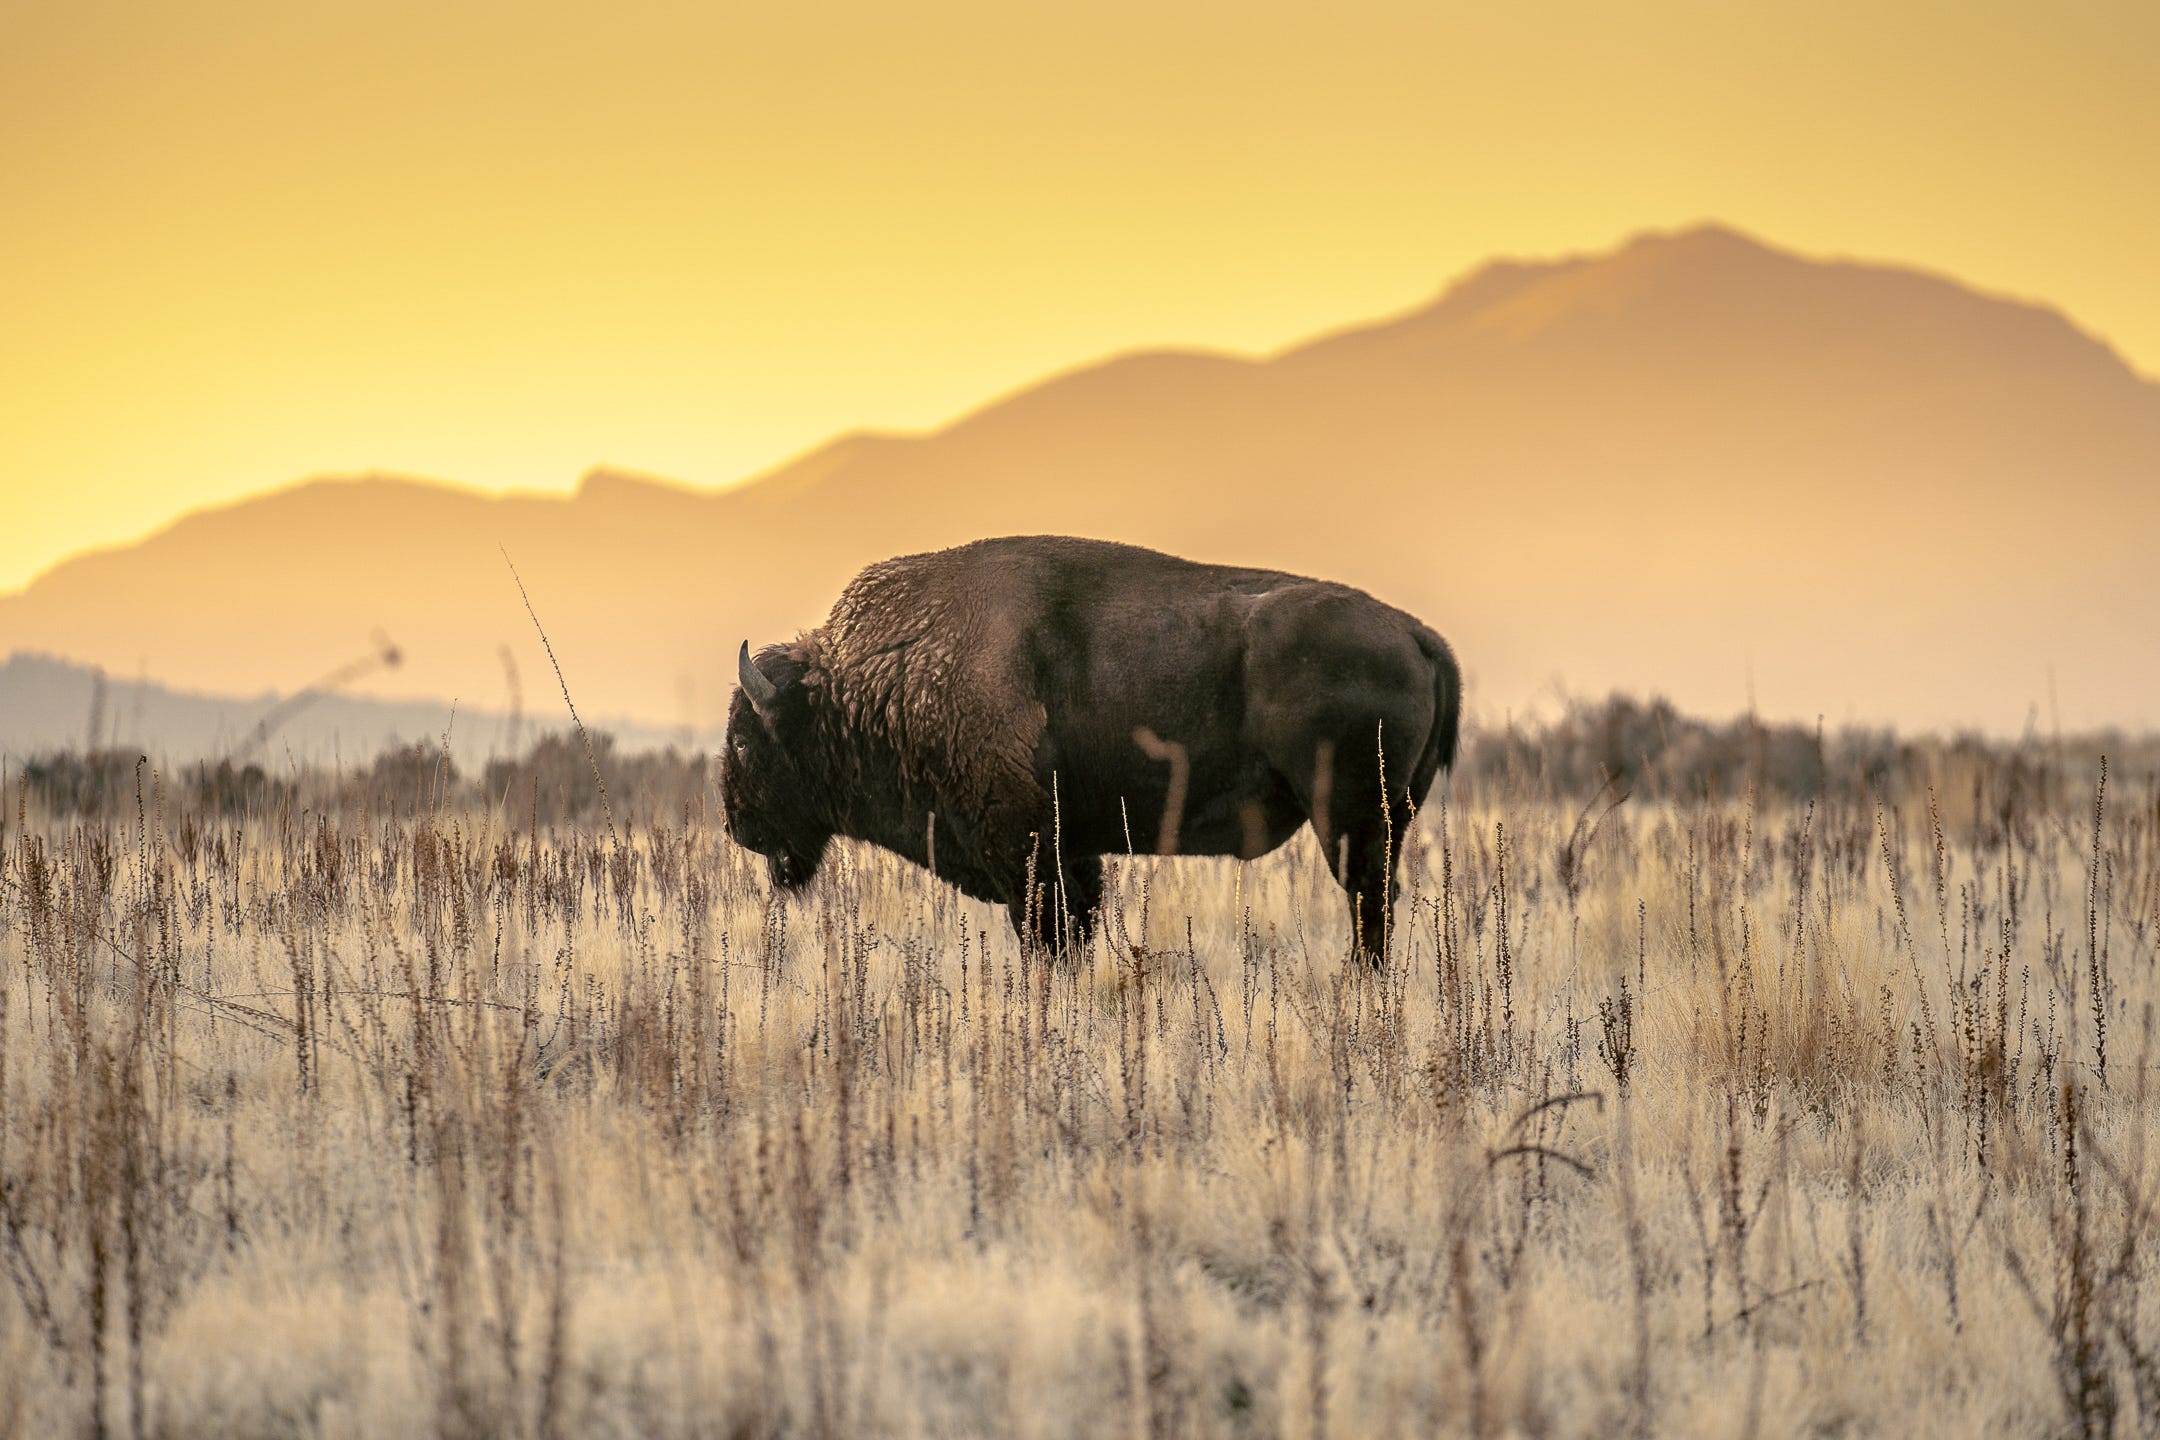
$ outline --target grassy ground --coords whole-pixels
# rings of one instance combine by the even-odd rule
[[[805,898],[777,908],[702,796],[558,824],[520,793],[390,805],[290,792],[251,816],[213,814],[148,771],[116,812],[60,818],[11,793],[0,856],[0,1434],[274,1435],[2086,1435],[2160,1430],[2160,1312],[2152,1272],[2160,794],[2149,781],[2050,790],[1978,761],[1934,790],[1787,803],[1560,797],[1482,780],[1441,787],[1407,843],[1409,880],[1384,974],[1348,969],[1345,909],[1309,838],[1262,863],[1139,860],[1119,866],[1104,936],[1075,958],[1022,954],[1003,920],[874,851],[846,850]]]

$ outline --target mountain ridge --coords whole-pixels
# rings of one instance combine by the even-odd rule
[[[145,754],[163,765],[252,761],[276,768],[287,763],[362,762],[390,748],[417,743],[445,751],[467,771],[520,752],[537,740],[570,730],[566,715],[534,716],[469,707],[439,697],[387,700],[356,696],[334,688],[236,695],[180,689],[26,651],[0,658],[0,760],[14,767],[43,754],[97,750]],[[592,733],[610,735],[624,752],[694,747],[715,742],[717,735],[590,716]]]
[[[996,533],[1063,531],[1134,540],[1196,556],[1331,574],[1424,613],[1465,651],[1479,702],[1498,712],[1530,703],[1556,671],[1585,689],[1667,690],[1692,710],[1733,709],[1757,667],[1784,713],[2014,728],[2056,665],[2096,721],[2157,721],[2145,692],[2110,672],[2147,656],[2160,611],[2134,535],[2160,523],[2160,389],[2051,307],[1977,293],[1923,269],[1804,259],[1721,226],[1698,226],[1556,261],[1494,260],[1406,311],[1250,356],[1178,348],[1125,351],[1008,391],[927,432],[847,431],[735,486],[709,491],[614,466],[593,466],[572,493],[498,494],[384,475],[316,480],[184,517],[140,542],[64,562],[0,603],[0,652],[31,644],[124,670],[151,654],[188,683],[292,684],[311,629],[319,656],[383,628],[415,657],[395,684],[436,695],[484,682],[503,646],[542,664],[501,555],[516,561],[573,684],[626,713],[660,717],[724,706],[734,644],[815,623],[841,583],[867,560]],[[1900,660],[1885,639],[1841,657],[1832,637],[1868,628],[1935,635],[1936,650]],[[121,614],[98,595],[150,588],[171,597],[172,615]],[[252,669],[185,635],[194,626],[248,636]],[[1994,695],[1987,671],[2007,664],[2016,678]],[[2034,607],[2085,604],[2083,621]]]

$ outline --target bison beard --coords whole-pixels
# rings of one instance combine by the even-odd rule
[[[1375,964],[1383,958],[1401,839],[1437,773],[1454,761],[1460,707],[1460,674],[1444,641],[1416,619],[1349,587],[1270,571],[1198,564],[1137,547],[1062,537],[1003,538],[872,565],[846,587],[825,624],[794,642],[742,653],[721,778],[727,826],[735,841],[767,858],[774,883],[790,890],[809,883],[835,834],[871,842],[928,867],[969,895],[1005,905],[1022,936],[1052,946],[1085,941],[1103,891],[1102,857],[1151,843],[1158,852],[1253,857],[1278,847],[1309,822],[1349,900],[1356,945]]]

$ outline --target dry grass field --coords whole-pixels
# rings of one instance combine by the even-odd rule
[[[2160,1432],[2159,1195],[2160,793],[2151,776],[1943,749],[1893,783],[1695,796],[1642,781],[1628,799],[1487,764],[1441,783],[1405,844],[1408,886],[1381,974],[1349,968],[1345,909],[1309,837],[1260,863],[1139,859],[1116,866],[1108,923],[1083,955],[1025,954],[997,913],[876,852],[846,849],[803,899],[773,907],[760,867],[726,840],[704,771],[672,790],[620,781],[603,812],[509,775],[475,786],[426,765],[237,792],[138,767],[86,814],[10,776],[0,850],[0,1434],[174,1436],[2106,1435]]]

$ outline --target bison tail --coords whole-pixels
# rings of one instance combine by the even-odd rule
[[[1417,639],[1420,649],[1433,664],[1435,673],[1435,702],[1434,723],[1419,771],[1425,776],[1433,776],[1455,764],[1459,737],[1461,702],[1461,680],[1460,671],[1450,648],[1437,633],[1424,626],[1418,626]]]

